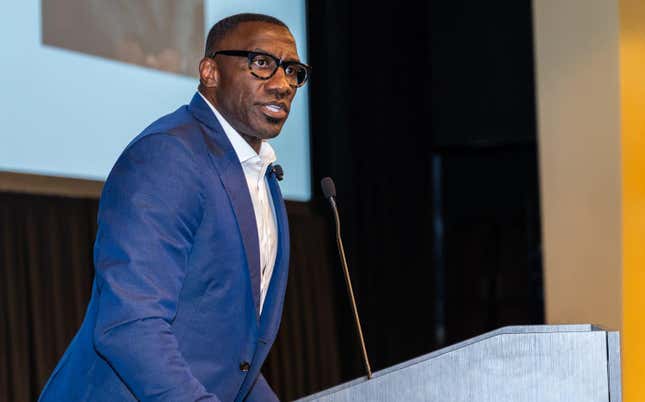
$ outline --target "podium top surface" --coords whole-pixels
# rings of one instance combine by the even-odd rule
[[[500,328],[452,345],[442,348],[432,352],[375,372],[372,378],[374,379],[423,362],[440,356],[501,335],[552,333],[596,332],[612,332],[591,324],[573,324],[571,325],[540,325],[518,326],[509,326]],[[346,383],[341,384],[313,395],[304,398],[298,401],[305,401],[316,400],[319,396],[336,392],[355,386],[367,381],[367,377],[361,377]]]
[[[379,376],[416,364],[421,361],[436,357],[468,346],[499,335],[515,334],[538,333],[578,332],[604,331],[606,330],[591,324],[571,324],[569,325],[538,325],[516,326],[508,326],[500,328],[452,345],[445,347],[429,353],[378,371],[373,374],[373,378]],[[357,379],[341,385],[336,389],[346,386],[350,386],[367,380],[366,376]]]

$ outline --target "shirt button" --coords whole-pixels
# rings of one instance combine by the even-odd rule
[[[244,361],[240,363],[239,367],[242,372],[246,372],[249,371],[250,367],[250,363]]]

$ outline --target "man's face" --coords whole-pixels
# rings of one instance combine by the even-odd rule
[[[214,61],[217,78],[214,90],[214,105],[225,118],[242,136],[260,139],[269,139],[278,135],[289,114],[291,104],[297,89],[290,86],[286,79],[284,69],[279,68],[271,78],[263,80],[252,75],[248,66],[248,59],[244,57],[221,55],[217,55]],[[262,52],[273,55],[281,60],[299,61],[295,41],[287,29],[277,25],[261,22],[246,22],[240,24],[222,40],[215,50],[242,50]]]

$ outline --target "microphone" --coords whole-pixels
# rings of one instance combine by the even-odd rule
[[[329,200],[334,215],[336,227],[336,239],[344,274],[345,281],[349,298],[351,303],[353,313],[358,335],[360,342],[362,351],[362,355],[368,379],[372,379],[372,373],[368,357],[356,304],[350,277],[343,245],[341,237],[340,220],[335,199],[336,193],[336,189],[333,180],[329,177],[324,177],[321,181],[321,186],[324,197]]]
[[[323,194],[326,200],[336,196],[336,191],[335,184],[331,178],[329,177],[324,177],[321,181],[321,186]]]
[[[278,164],[272,165],[271,170],[271,171],[276,177],[278,181],[282,181],[284,177],[284,173],[283,169],[280,164]]]

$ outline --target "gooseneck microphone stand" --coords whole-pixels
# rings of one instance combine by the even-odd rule
[[[336,239],[344,275],[346,286],[352,309],[359,339],[362,351],[362,355],[368,379],[372,379],[372,374],[360,321],[350,277],[341,235],[340,219],[335,199],[336,192],[333,180],[329,177],[325,177],[321,181],[322,190],[324,195],[329,201],[334,214],[336,230]]]

